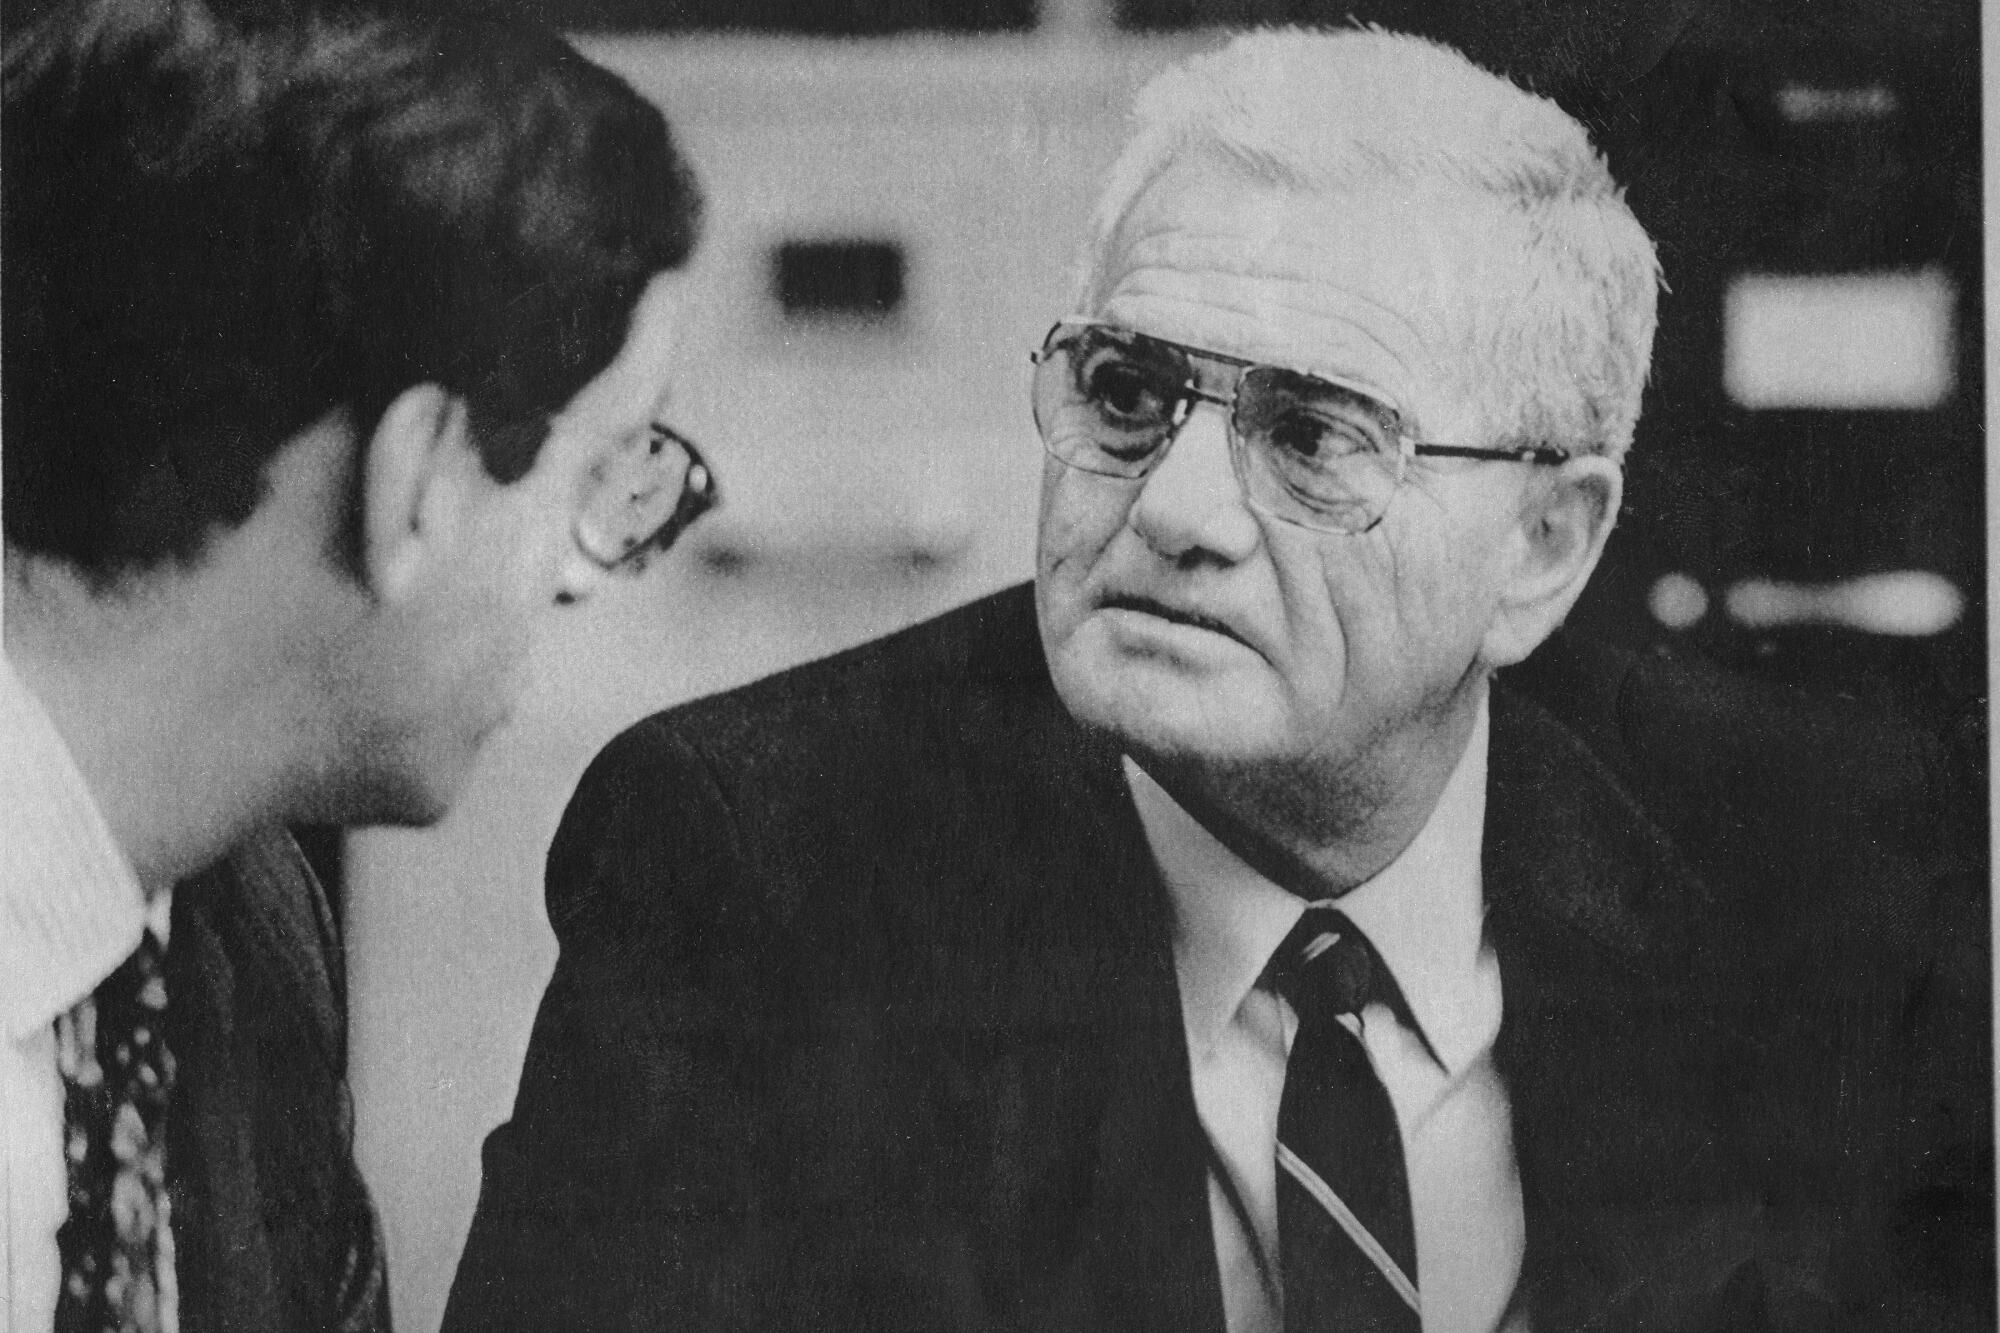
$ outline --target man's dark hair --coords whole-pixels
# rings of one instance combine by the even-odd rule
[[[700,197],[658,111],[551,34],[456,8],[421,11],[330,0],[77,0],[10,32],[4,67],[0,422],[4,422],[4,533],[11,546],[69,561],[101,581],[169,559],[193,559],[210,531],[242,523],[262,499],[266,464],[288,437],[337,409],[364,435],[402,389],[430,381],[464,397],[491,476],[511,482],[530,469],[552,414],[618,353],[638,297],[654,273],[683,264],[696,238]]]

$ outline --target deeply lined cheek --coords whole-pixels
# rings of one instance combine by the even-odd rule
[[[1357,540],[1310,532],[1259,514],[1281,628],[1271,648],[1280,655],[1274,664],[1295,693],[1323,693],[1325,673],[1336,670],[1345,680],[1350,636],[1343,612],[1347,584],[1353,575],[1339,566],[1340,548]]]
[[[1467,665],[1492,616],[1491,565],[1501,554],[1472,530],[1442,528],[1435,522],[1411,521],[1401,531],[1399,539],[1387,544],[1391,580],[1385,598],[1393,617],[1389,628],[1405,657],[1422,664],[1421,669],[1430,673],[1463,656]]]
[[[1105,551],[1125,526],[1126,518],[1138,489],[1134,484],[1077,473],[1058,464],[1051,464],[1052,475],[1045,478],[1037,551],[1038,578],[1052,580],[1071,590],[1088,578]]]
[[[1372,645],[1394,644],[1405,634],[1404,607],[1407,586],[1404,553],[1386,521],[1371,532],[1349,536],[1319,538],[1311,573],[1316,574],[1319,625],[1306,625],[1293,637],[1312,636],[1338,652],[1342,684],[1364,677]],[[1296,601],[1288,596],[1288,605],[1312,606],[1302,575]]]

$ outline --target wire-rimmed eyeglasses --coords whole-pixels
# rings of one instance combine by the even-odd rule
[[[1368,532],[1380,522],[1415,457],[1446,457],[1552,465],[1569,459],[1569,452],[1543,445],[1485,448],[1418,441],[1392,408],[1359,391],[1310,374],[1197,349],[1090,318],[1057,322],[1034,354],[1034,418],[1048,453],[1069,467],[1107,477],[1140,480],[1154,470],[1198,403],[1214,404],[1226,413],[1232,465],[1249,503],[1279,519],[1310,530],[1353,535]]]
[[[595,566],[607,572],[638,572],[652,553],[667,550],[691,524],[718,504],[719,498],[713,471],[693,442],[670,426],[654,421],[645,432],[594,468],[592,493],[575,520],[573,532],[576,545]]]

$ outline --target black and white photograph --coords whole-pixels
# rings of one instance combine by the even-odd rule
[[[1998,127],[1970,0],[1,0],[0,8],[0,1333],[1974,1333],[1997,1328],[1985,225]]]

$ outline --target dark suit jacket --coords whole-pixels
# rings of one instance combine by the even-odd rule
[[[547,902],[562,954],[536,1024],[512,1120],[488,1140],[482,1198],[445,1322],[448,1329],[1223,1329],[1219,1288],[1163,893],[1110,745],[1074,724],[1051,692],[1026,589],[1016,589],[881,642],[646,721],[606,748],[584,779],[550,853]],[[1809,723],[1745,688],[1562,642],[1494,696],[1484,880],[1506,1005],[1496,1058],[1511,1094],[1529,1245],[1517,1302],[1538,1330],[1882,1327],[1928,1323],[1943,1307],[1892,1240],[1903,1197],[1916,1030],[1933,984],[1928,752],[1899,733],[1844,717]]]
[[[352,1107],[347,1092],[344,975],[338,934],[322,891],[289,835],[274,831],[253,838],[217,867],[176,888],[168,959],[168,1047],[176,1059],[176,1084],[168,1122],[168,1171],[183,1333],[376,1333],[389,1327],[381,1243],[373,1211],[352,1156]]]

